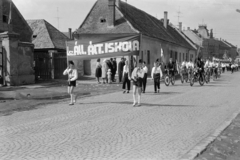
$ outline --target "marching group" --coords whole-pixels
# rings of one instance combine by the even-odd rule
[[[165,65],[157,59],[154,63],[154,65],[151,71],[151,77],[154,83],[154,92],[159,94],[160,90],[160,81],[163,77],[163,72],[164,74],[164,79],[167,86],[170,84],[169,79],[174,85],[175,77],[176,73],[180,74],[182,78],[186,74],[186,81],[190,81],[191,87],[193,82],[197,78],[202,81],[206,80],[206,82],[210,82],[210,77],[215,75],[219,75],[226,70],[231,70],[233,74],[233,72],[239,69],[239,65],[232,63],[227,64],[220,61],[212,61],[208,60],[204,61],[203,59],[197,58],[194,62],[191,60],[187,62],[183,61],[180,65],[177,61],[173,62],[172,58],[170,58],[168,63]],[[108,60],[104,59],[102,64],[100,63],[100,59],[97,60],[96,71],[95,75],[97,79],[97,83],[101,83],[100,78],[103,80],[103,84],[107,83],[111,83],[116,81],[115,76],[118,70],[119,83],[123,83],[122,84],[123,93],[129,93],[131,86],[131,80],[133,87],[133,106],[141,106],[141,94],[145,93],[147,81],[148,73],[148,69],[145,61],[140,60],[132,67],[128,66],[130,65],[129,61],[122,57],[117,68],[117,63],[116,58],[111,58]],[[72,61],[69,61],[69,65],[63,74],[68,76],[68,92],[71,98],[69,105],[74,105],[76,102],[77,96],[73,94],[74,88],[76,85],[76,81],[78,77],[77,71]],[[164,72],[162,70],[164,67]]]

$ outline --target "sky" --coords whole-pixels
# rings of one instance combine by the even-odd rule
[[[240,8],[240,0],[127,0],[127,4],[128,3],[138,8],[159,19],[163,18],[164,11],[168,11],[168,17],[171,23],[178,26],[178,22],[183,22],[183,28],[187,29],[188,26],[192,29],[197,29],[200,24],[206,24],[208,29],[213,29],[214,37],[224,39],[228,41],[234,45],[237,45],[240,49],[240,13],[235,10]],[[81,24],[87,15],[94,4],[98,0],[12,0],[19,10],[25,19],[44,19],[50,23],[61,31],[67,32],[69,28],[76,30]],[[59,16],[59,24],[58,22],[58,18]]]

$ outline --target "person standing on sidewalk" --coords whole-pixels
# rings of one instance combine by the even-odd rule
[[[159,64],[160,63],[154,62],[154,67],[152,69],[151,76],[154,81],[154,89],[155,93],[160,92],[160,80],[162,76],[162,72],[161,67]]]
[[[148,77],[147,73],[148,75],[148,69],[146,65],[146,63],[144,60],[143,65],[144,76],[143,79],[143,85],[142,92],[145,93],[147,81],[147,75]]]
[[[138,96],[138,106],[141,106],[141,95],[142,83],[144,75],[144,72],[142,68],[142,60],[140,59],[138,64],[134,69],[131,76],[131,80],[133,81],[133,106],[136,106],[137,104],[137,94]]]
[[[123,82],[122,81],[123,75],[123,69],[125,64],[124,59],[122,56],[120,63],[119,61],[118,65],[118,69],[119,83]]]
[[[105,84],[107,80],[107,73],[108,67],[106,63],[106,59],[103,60],[102,69],[102,76],[103,84]]]
[[[113,66],[112,77],[112,81],[115,82],[115,77],[117,69],[117,65],[116,58],[113,58],[113,62],[112,60]]]
[[[73,93],[74,91],[75,86],[76,88],[76,81],[78,78],[78,72],[74,65],[74,62],[73,61],[69,61],[69,65],[67,69],[63,72],[63,75],[68,75],[68,94],[70,94],[70,98],[71,97],[69,105],[74,105],[75,102],[76,104],[77,96]],[[74,97],[75,95],[75,99]]]
[[[97,59],[96,69],[95,74],[96,80],[97,78],[97,83],[100,84],[101,82],[100,81],[100,77],[102,77],[102,66],[100,62],[100,59]]]
[[[125,92],[129,93],[130,89],[130,83],[131,85],[130,80],[129,69],[129,65],[128,61],[126,61],[124,67],[123,68],[123,72],[122,70],[123,74],[122,72],[123,76],[123,80],[122,89],[124,90],[123,93],[127,93]],[[127,86],[127,91],[126,88],[126,84]]]

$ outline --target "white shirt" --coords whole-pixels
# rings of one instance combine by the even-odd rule
[[[187,62],[183,61],[185,62],[182,62],[181,66],[183,67],[186,66]]]
[[[68,79],[70,79],[70,81],[74,81],[78,79],[78,74],[77,69],[66,69],[63,73],[63,75],[68,75]]]
[[[129,73],[129,67],[125,65],[124,64],[123,71],[123,75],[125,73]]]
[[[155,67],[152,68],[151,76],[153,79],[154,75],[155,74],[159,73],[160,75],[160,79],[162,76],[162,71],[160,66],[155,69]]]
[[[144,73],[143,69],[139,68],[140,67],[135,67],[132,73],[132,74],[131,78],[134,79],[136,78],[134,77],[139,77],[143,78],[144,77]]]
[[[207,60],[204,66],[205,68],[210,67],[210,62],[208,61]]]
[[[186,65],[187,68],[194,68],[194,64],[192,62],[188,62]]]
[[[145,72],[147,74],[148,73],[148,69],[146,65],[145,67],[143,67],[144,74]]]

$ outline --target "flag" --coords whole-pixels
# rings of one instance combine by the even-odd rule
[[[9,11],[8,24],[12,23],[11,22],[12,14],[12,2],[10,0],[10,7]]]
[[[161,57],[163,57],[163,51],[161,47]]]

